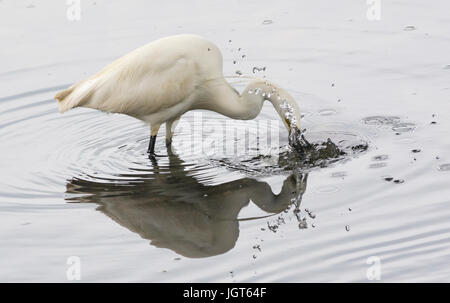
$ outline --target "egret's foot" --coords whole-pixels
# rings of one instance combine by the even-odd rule
[[[147,152],[149,156],[149,157],[154,158],[164,157],[168,157],[168,155],[160,155],[153,152],[147,151]]]

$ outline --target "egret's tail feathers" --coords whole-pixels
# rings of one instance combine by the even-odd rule
[[[91,95],[95,87],[97,80],[88,80],[73,85],[67,89],[59,92],[54,97],[58,102],[58,110],[62,113],[73,108],[81,106],[86,102]]]

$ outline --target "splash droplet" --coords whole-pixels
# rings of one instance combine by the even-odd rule
[[[402,30],[407,31],[411,31],[416,30],[416,27],[411,25],[409,26],[407,26]]]
[[[450,163],[445,163],[447,164],[443,164],[439,166],[438,170],[441,171],[450,171]]]

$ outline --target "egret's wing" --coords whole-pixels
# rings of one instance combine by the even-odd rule
[[[128,114],[136,117],[150,115],[181,103],[198,90],[205,86],[206,80],[222,78],[222,57],[218,48],[210,42],[200,37],[191,35],[183,35],[163,38],[137,49],[113,62],[97,74],[57,94],[56,98],[59,102],[60,110],[64,111],[74,107],[81,106],[88,107],[104,111]]]
[[[90,98],[84,106],[90,107],[106,111],[123,113],[133,115],[148,115],[177,104],[193,93],[199,80],[196,74],[195,63],[185,58],[174,55],[159,56],[154,52],[146,52],[138,49],[108,66],[94,77],[98,80],[93,83],[96,87]]]
[[[59,102],[60,111],[64,111],[77,106],[83,106],[110,112],[122,113],[135,116],[148,115],[179,103],[193,93],[198,80],[194,61],[181,57],[179,53],[169,54],[162,54],[155,50],[149,49],[144,46],[113,62],[91,78],[74,85],[68,89],[57,94],[56,98]]]

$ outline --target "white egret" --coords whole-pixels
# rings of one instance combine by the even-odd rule
[[[193,35],[177,35],[163,38],[145,45],[114,61],[98,73],[58,93],[55,97],[60,113],[76,107],[85,107],[113,113],[122,113],[136,118],[150,124],[150,141],[148,151],[153,156],[157,134],[161,124],[166,123],[166,143],[170,144],[176,122],[186,111],[198,109],[210,110],[234,119],[246,120],[254,118],[260,113],[264,100],[271,101],[289,132],[299,134],[300,114],[296,102],[289,93],[272,83],[259,79],[251,81],[240,95],[224,78],[222,69],[223,61],[221,52],[213,43],[199,36]]]

